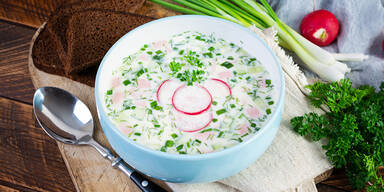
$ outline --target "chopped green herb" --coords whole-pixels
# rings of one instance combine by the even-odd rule
[[[170,69],[173,73],[174,74],[181,70],[182,68],[182,64],[179,63],[174,61],[172,61],[169,63],[169,67]]]
[[[220,138],[223,136],[224,132],[222,131],[220,131],[217,137]]]
[[[273,105],[274,103],[274,101],[270,101],[269,100],[268,105]]]
[[[134,135],[139,136],[141,136],[141,133],[136,132],[135,134],[134,132]]]
[[[170,135],[172,136],[170,137],[175,138],[179,136],[175,133],[174,133]]]
[[[271,84],[271,80],[270,79],[266,79],[265,82],[268,86],[269,85]]]
[[[132,83],[131,82],[131,81],[127,79],[128,80],[123,81],[123,84],[126,86]]]
[[[250,126],[254,128],[255,126],[256,128],[256,124],[255,123],[251,123]]]
[[[234,66],[232,63],[226,61],[221,64],[219,65],[226,67],[228,69]]]
[[[271,114],[271,109],[267,108],[269,109],[266,109],[266,113],[269,114]]]
[[[214,123],[218,121],[218,119],[214,118],[213,117],[212,122],[214,122]]]
[[[197,139],[195,139],[195,142],[199,143],[200,145],[201,143],[201,141]]]
[[[230,104],[231,109],[232,108],[235,108],[237,106],[234,104]]]
[[[215,114],[220,115],[226,112],[226,109],[221,109],[215,112],[217,113]]]
[[[147,54],[152,55],[154,53],[151,51],[147,51]]]
[[[230,56],[226,59],[229,60],[233,60],[235,59],[231,56]]]
[[[170,140],[167,140],[165,144],[166,147],[170,147],[174,146],[174,141]]]
[[[183,144],[182,144],[176,147],[177,152],[178,151],[182,149],[183,148]]]
[[[109,90],[105,93],[108,95],[112,95],[113,91],[112,89],[110,90]]]
[[[155,124],[154,127],[159,128],[160,126],[161,125]]]
[[[206,52],[208,53],[203,53],[203,56],[211,58],[213,58],[213,54],[210,52]]]
[[[213,51],[216,49],[213,47],[209,47],[208,50],[212,52]]]
[[[184,52],[184,50],[180,50],[179,53],[179,55],[182,55]]]
[[[151,108],[152,108],[156,110],[162,110],[162,107],[160,106],[158,106],[157,101],[154,101],[150,103]]]
[[[214,105],[217,105],[217,102],[216,101],[212,101],[213,106]]]
[[[160,150],[160,151],[165,152],[166,152],[166,147],[164,146],[162,146]]]
[[[163,53],[162,52],[161,50],[158,50],[154,53],[159,54]]]
[[[212,131],[212,128],[207,128],[209,129],[205,129],[200,132],[202,133],[208,132]]]
[[[139,77],[143,74],[145,73],[144,69],[140,69],[136,74],[137,77]]]
[[[187,153],[183,151],[179,151],[179,154],[187,154]]]

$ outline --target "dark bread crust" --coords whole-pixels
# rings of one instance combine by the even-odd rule
[[[99,63],[109,49],[118,39],[131,30],[143,24],[153,20],[154,19],[148,17],[134,14],[109,10],[88,9],[88,10],[74,14],[69,21],[69,27],[71,32],[68,36],[69,43],[68,52],[70,60],[68,67],[70,68],[70,74],[75,73],[86,69],[94,65],[94,63]]]
[[[119,11],[134,13],[144,4],[145,0],[79,0],[73,2],[69,4],[65,4],[60,7],[53,12],[49,18],[47,22],[47,28],[52,34],[58,36],[56,37],[59,41],[66,54],[68,50],[68,43],[66,34],[68,29],[68,22],[72,15],[78,12],[82,12],[85,9],[94,8],[99,9],[103,9]]]
[[[90,86],[94,86],[94,81],[98,66],[102,58],[112,45],[122,36],[134,28],[154,19],[152,18],[131,13],[124,11],[119,11],[102,8],[95,8],[81,7],[82,3],[86,2],[90,3],[90,1],[83,1],[67,5],[56,11],[60,15],[52,15],[46,26],[40,33],[35,42],[32,52],[33,63],[39,69],[49,73],[67,77]],[[113,2],[144,2],[144,0],[113,0]],[[68,6],[80,6],[76,12],[69,10],[60,10],[63,9],[68,9]],[[96,2],[106,3],[102,0],[96,0]],[[112,4],[109,0],[107,4]],[[50,21],[54,21],[53,25]]]
[[[56,48],[58,46],[56,41],[54,41],[51,34],[47,29],[48,28],[43,28],[40,32],[39,36],[35,39],[34,45],[32,49],[32,56],[34,64],[34,65],[40,69],[49,73],[53,73],[59,75],[65,75],[65,69],[64,63],[62,63],[59,57],[59,55]]]

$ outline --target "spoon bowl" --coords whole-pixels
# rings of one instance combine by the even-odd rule
[[[119,157],[114,156],[111,151],[101,145],[93,139],[93,135],[94,121],[91,112],[85,104],[75,96],[68,92],[62,89],[54,87],[43,87],[36,90],[33,100],[33,107],[35,116],[42,129],[52,138],[63,143],[77,145],[89,145],[93,147],[105,158],[111,161],[113,167],[118,168],[124,173],[144,192],[160,192],[167,191],[156,184],[147,179],[130,167]]]
[[[47,134],[54,139],[67,144],[86,144],[92,139],[94,124],[91,112],[83,102],[76,97],[61,89],[53,87],[42,87],[35,92],[33,102],[34,112],[40,125]]]

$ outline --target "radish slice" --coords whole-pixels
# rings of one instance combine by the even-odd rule
[[[174,112],[176,120],[175,123],[177,128],[182,131],[187,132],[194,132],[199,131],[207,127],[211,122],[213,118],[212,112],[208,111],[206,111],[198,115],[188,115],[175,110]]]
[[[172,104],[172,97],[175,91],[179,86],[180,88],[180,84],[178,81],[174,80],[166,80],[162,82],[158,88],[156,95],[157,99],[157,100],[161,105]]]
[[[230,86],[225,82],[222,80],[214,78],[210,79],[208,79],[204,84],[204,85],[214,98],[219,98],[229,96],[233,93],[232,92]]]
[[[180,112],[189,115],[197,115],[202,113],[208,110],[210,107],[212,103],[212,97],[208,90],[205,87],[201,86],[187,86],[183,85],[178,88],[175,91],[172,98],[172,104],[175,109]]]

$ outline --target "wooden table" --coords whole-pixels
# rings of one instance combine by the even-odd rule
[[[27,65],[27,59],[29,43],[37,27],[61,1],[57,1],[53,4],[44,4],[44,7],[36,8],[36,4],[15,5],[17,1],[13,1],[8,2],[0,0],[0,115],[0,191],[76,191],[55,141],[48,137],[38,125],[33,117],[32,104],[32,99],[34,90]],[[351,191],[345,172],[341,169],[336,169],[329,179],[317,185],[319,191],[331,192]],[[15,16],[17,11],[22,12],[24,10],[31,9],[36,10],[31,14],[38,17],[31,18],[27,15],[21,16]],[[10,6],[11,2],[14,4]]]

